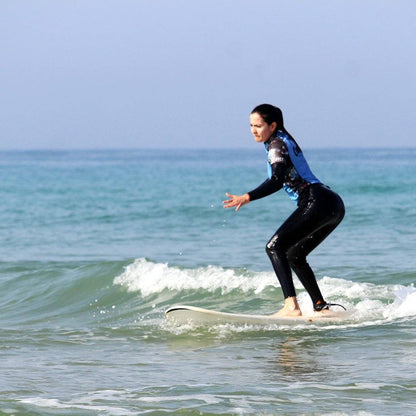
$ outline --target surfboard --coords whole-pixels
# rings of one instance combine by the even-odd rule
[[[345,319],[346,313],[334,311],[325,311],[325,313],[314,312],[308,315],[304,315],[297,317],[278,317],[270,315],[259,315],[231,313],[216,311],[193,306],[178,305],[169,308],[165,312],[166,319],[177,324],[189,324],[206,325],[225,324],[229,323],[234,324],[263,325],[275,325],[288,324],[290,325],[315,323],[313,324],[336,322]]]

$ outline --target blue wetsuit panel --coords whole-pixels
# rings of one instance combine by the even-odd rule
[[[277,138],[283,141],[287,149],[289,158],[287,162],[287,167],[283,185],[283,188],[293,201],[297,201],[299,196],[299,190],[302,189],[305,184],[320,183],[319,179],[313,174],[301,150],[297,144],[286,132],[279,130],[276,135]],[[268,157],[268,176],[270,180],[273,175],[273,168],[270,162],[270,157]],[[269,142],[265,143],[265,151],[269,154],[270,143]]]

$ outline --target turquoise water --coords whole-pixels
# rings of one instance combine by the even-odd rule
[[[241,193],[256,187],[267,175],[263,150],[173,150],[0,152],[1,240],[0,273],[0,415],[416,415],[416,288],[416,264],[414,248],[416,244],[416,149],[341,150],[315,149],[304,151],[316,175],[342,195],[348,212],[341,226],[309,257],[327,300],[344,304],[350,312],[348,320],[339,324],[256,327],[224,325],[209,327],[176,326],[165,322],[162,311],[175,304],[189,304],[232,312],[272,313],[282,306],[282,295],[264,250],[265,243],[294,207],[283,191],[245,207],[239,213],[221,208],[225,192]],[[312,306],[296,278],[301,307],[307,312]]]

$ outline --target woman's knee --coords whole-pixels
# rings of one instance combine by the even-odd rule
[[[265,249],[268,254],[273,253],[285,253],[286,251],[278,235],[274,235],[269,241],[266,245]]]

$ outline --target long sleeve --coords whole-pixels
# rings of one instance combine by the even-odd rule
[[[285,163],[275,163],[271,165],[272,169],[272,174],[271,178],[269,178],[256,188],[248,193],[250,197],[250,202],[267,196],[280,190],[283,186],[284,179],[284,175],[286,167]]]

